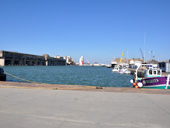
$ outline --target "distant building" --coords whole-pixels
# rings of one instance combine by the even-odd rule
[[[42,65],[50,66],[61,65],[65,65],[65,60],[61,58],[57,58],[51,57],[47,54],[41,55],[43,56],[28,54],[15,52],[5,51],[0,51],[0,66],[15,65],[22,65],[24,66],[29,65],[27,66]]]
[[[65,56],[64,59],[66,60],[66,64],[69,65],[73,65],[74,64],[74,60],[70,57],[72,56]]]
[[[159,62],[159,68],[162,69],[163,72],[170,72],[170,62]]]
[[[158,64],[159,62],[155,60],[149,60],[145,62],[148,64]]]
[[[64,59],[64,57],[58,56],[54,56],[54,58],[63,59]]]
[[[133,62],[137,61],[141,61],[142,64],[144,61],[143,59],[137,58],[128,59],[124,58],[125,59],[122,59],[121,63],[126,63],[130,64],[130,62],[135,61]],[[116,61],[118,65],[120,63],[120,59],[122,58],[115,58],[115,63]]]

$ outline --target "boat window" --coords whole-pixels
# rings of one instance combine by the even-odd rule
[[[160,75],[161,74],[159,69],[158,71],[158,75]]]
[[[149,74],[153,75],[152,74],[152,70],[149,70]]]
[[[154,71],[153,74],[156,75],[156,71]]]

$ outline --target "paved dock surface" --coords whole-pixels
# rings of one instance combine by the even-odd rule
[[[148,89],[144,88],[138,89],[130,87],[102,87],[102,89],[99,88],[101,87],[89,86],[73,85],[66,85],[52,84],[48,84],[32,83],[16,82],[8,82],[8,81],[6,82],[0,81],[0,88],[14,88],[31,89],[52,89],[57,90],[55,89],[60,90],[75,90],[84,91],[107,92],[113,92],[130,93],[138,93],[155,94],[163,94],[170,95],[170,89],[167,90],[163,89]]]
[[[41,89],[0,88],[0,128],[170,128],[170,94],[154,94],[123,92],[102,92],[78,90],[63,90]]]

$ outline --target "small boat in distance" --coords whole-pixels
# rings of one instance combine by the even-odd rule
[[[117,62],[116,61],[112,61],[110,65],[111,68],[114,68],[117,64]]]
[[[130,74],[131,73],[130,69],[129,71],[127,67],[123,67],[120,71],[120,74]]]
[[[113,69],[111,70],[114,72],[120,72],[120,65],[115,65]]]
[[[134,75],[133,80],[129,81],[133,84],[134,87],[139,88],[149,88],[164,89],[170,89],[170,75],[164,76],[162,76],[162,70],[152,64],[141,64],[136,70],[135,74]],[[144,77],[142,78],[138,77],[138,69],[142,66],[147,66],[147,68],[144,72]]]
[[[115,72],[119,72],[121,74],[130,74],[131,72],[131,70],[130,72],[128,68],[129,66],[129,65],[125,63],[123,63],[119,65],[115,65],[115,66],[112,71]]]

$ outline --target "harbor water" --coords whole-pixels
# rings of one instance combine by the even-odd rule
[[[132,79],[132,75],[128,75],[116,73],[112,72],[112,69],[104,67],[100,67],[82,66],[6,66],[2,68],[7,72],[17,77],[31,81],[34,81],[40,83],[56,84],[73,85],[86,85],[90,86],[109,87],[130,87],[131,85],[129,81]],[[8,75],[7,76],[7,81],[21,82],[25,82],[25,81],[18,79],[15,78]]]

